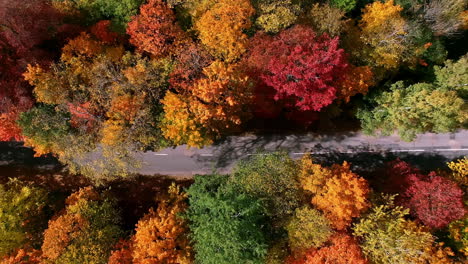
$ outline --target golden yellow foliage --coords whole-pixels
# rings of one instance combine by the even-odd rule
[[[461,185],[464,186],[468,186],[468,157],[465,156],[463,159],[460,159],[455,162],[450,162],[449,161],[448,166],[452,171],[451,178]]]
[[[28,65],[26,71],[23,75],[26,81],[28,81],[30,85],[34,86],[34,93],[38,102],[49,104],[60,104],[65,102],[68,94],[64,87],[57,78],[54,78],[53,74],[49,71],[45,71],[41,66],[37,65]]]
[[[325,182],[333,176],[331,170],[322,166],[318,164],[314,164],[310,154],[306,154],[299,162],[299,167],[300,169],[298,178],[302,188],[303,189],[312,193],[312,194],[316,194],[321,191],[325,184]]]
[[[208,145],[212,143],[211,139],[206,137],[203,132],[201,126],[190,111],[190,103],[181,95],[177,95],[169,91],[161,101],[163,105],[165,115],[162,126],[162,130],[164,137],[170,140],[175,144],[183,144],[185,143],[189,146],[197,146]]]
[[[202,15],[195,23],[195,27],[199,33],[199,37],[202,43],[207,46],[211,53],[215,56],[228,62],[238,59],[246,50],[248,36],[242,32],[252,27],[250,18],[254,13],[254,9],[249,0],[229,1],[231,0],[221,0]]]
[[[370,50],[369,53],[371,58],[370,59],[376,66],[380,66],[388,69],[397,68],[404,59],[405,46],[403,45],[408,34],[407,27],[407,23],[401,15],[402,7],[398,5],[395,5],[393,0],[390,0],[383,3],[379,1],[376,1],[368,5],[363,9],[363,13],[360,25],[362,32],[361,38],[365,44],[369,45]]]

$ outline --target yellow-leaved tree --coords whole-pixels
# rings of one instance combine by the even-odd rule
[[[240,0],[236,1],[226,0],[220,0],[204,13],[195,23],[195,28],[199,33],[199,37],[202,43],[207,46],[211,53],[218,58],[230,62],[234,61],[240,57],[246,50],[248,36],[242,31],[249,29],[252,23],[250,19],[255,11],[249,0]]]
[[[376,1],[366,6],[363,10],[363,14],[359,24],[361,29],[361,39],[367,46],[367,52],[369,56],[368,61],[376,66],[383,67],[387,69],[393,69],[398,67],[404,59],[404,55],[406,47],[405,45],[408,35],[408,26],[406,21],[401,15],[402,7],[394,4],[394,0],[390,0],[385,2]]]

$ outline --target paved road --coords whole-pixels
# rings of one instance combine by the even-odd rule
[[[174,148],[165,149],[158,152],[149,152],[142,154],[143,165],[139,173],[147,175],[161,174],[182,177],[189,177],[195,174],[206,174],[215,171],[222,173],[229,173],[236,162],[252,155],[261,155],[261,152],[272,152],[280,150],[287,151],[292,158],[300,158],[304,153],[309,152],[325,161],[353,160],[355,162],[364,164],[374,158],[384,156],[390,159],[396,157],[414,157],[425,158],[426,162],[435,166],[452,159],[468,154],[468,130],[463,130],[456,133],[437,134],[431,133],[419,135],[414,142],[402,142],[397,135],[379,138],[366,136],[359,132],[352,132],[344,134],[328,135],[311,134],[293,135],[236,136],[230,137],[219,143],[200,149],[192,148],[188,149],[185,145]]]

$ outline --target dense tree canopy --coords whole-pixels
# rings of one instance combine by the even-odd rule
[[[325,246],[318,249],[312,248],[306,251],[304,255],[299,257],[294,258],[290,258],[287,263],[290,264],[312,264],[335,263],[346,263],[367,264],[368,260],[364,256],[355,238],[345,233],[337,233],[331,237],[330,241],[330,245]]]
[[[38,155],[51,152],[74,171],[102,179],[129,175],[139,164],[135,151],[159,150],[166,146],[186,144],[190,147],[200,147],[211,144],[231,134],[275,128],[320,130],[332,124],[347,127],[358,118],[365,133],[389,135],[397,129],[404,140],[413,140],[416,134],[426,132],[448,132],[467,126],[467,58],[463,35],[468,26],[467,3],[463,0],[378,0],[332,0],[326,1],[304,0],[147,0],[34,0],[21,5],[11,0],[2,0],[0,15],[3,19],[0,36],[0,141],[23,141],[34,147]],[[42,129],[57,128],[57,113],[63,116],[63,128],[68,127],[54,142],[51,136],[39,138]],[[89,159],[96,152],[103,153],[99,159]],[[36,119],[36,128],[24,123]],[[43,125],[38,123],[40,113],[45,121]]]
[[[361,39],[368,48],[369,63],[375,66],[381,66],[389,69],[396,68],[406,59],[404,55],[405,53],[408,30],[408,26],[407,21],[401,16],[402,7],[394,4],[394,0],[390,0],[385,2],[376,1],[366,6],[363,12],[362,18],[360,22],[360,27],[362,31]]]
[[[49,201],[47,192],[41,188],[34,187],[34,186],[22,183],[16,180],[11,180],[6,184],[0,184],[0,258],[23,246],[28,247],[36,246],[41,239],[41,234],[46,226],[46,208]]]
[[[210,51],[212,55],[227,62],[232,62],[239,58],[246,50],[247,36],[243,31],[248,30],[251,26],[251,22],[250,18],[255,12],[249,0],[241,0],[234,2],[227,0],[218,0],[214,5],[201,15],[199,19],[195,21],[195,27],[199,33],[200,40]]]
[[[173,185],[169,187],[169,193],[166,199],[161,200],[156,210],[151,209],[137,224],[133,247],[133,262],[142,264],[147,263],[163,263],[186,264],[191,263],[192,254],[187,235],[187,225],[184,219],[180,216],[186,210],[187,206],[185,199],[187,198],[185,194],[180,191],[180,187]]]
[[[177,51],[181,46],[185,37],[183,32],[177,23],[175,16],[170,8],[161,0],[152,0],[141,7],[140,14],[132,18],[132,20],[128,25],[127,32],[130,36],[130,42],[134,45],[141,51],[145,51],[155,56],[166,56]]]
[[[385,204],[377,205],[370,210],[369,214],[360,219],[358,223],[353,226],[354,234],[361,239],[361,247],[364,253],[369,260],[377,263],[399,264],[408,263],[418,263],[418,261],[423,261],[429,257],[425,249],[430,247],[433,242],[433,238],[431,234],[425,231],[415,223],[404,218],[408,214],[408,210],[394,205],[392,197]]]
[[[236,167],[232,176],[232,182],[239,185],[241,189],[253,196],[265,201],[268,210],[268,214],[276,221],[283,222],[287,217],[292,215],[297,207],[299,207],[301,199],[301,195],[299,185],[297,178],[297,167],[292,159],[284,153],[273,153],[275,154],[253,156],[250,160],[241,163]]]
[[[49,227],[44,233],[44,241],[42,247],[43,257],[48,261],[52,263],[107,263],[111,248],[122,234],[120,226],[120,217],[116,208],[116,204],[108,198],[104,197],[90,187],[79,190],[66,199],[67,205],[65,211],[56,218],[49,221]]]
[[[357,114],[362,123],[364,133],[373,134],[377,131],[384,135],[391,135],[396,129],[402,139],[409,141],[413,140],[418,133],[431,132],[441,133],[446,132],[453,131],[468,121],[468,113],[466,110],[466,104],[456,91],[437,87],[433,84],[425,83],[419,83],[407,86],[402,82],[397,82],[391,86],[391,91],[384,92],[374,98],[377,105],[374,109],[370,110],[361,109]]]
[[[322,215],[318,210],[307,207],[296,208],[294,215],[286,226],[291,249],[299,251],[312,247],[317,248],[326,242],[333,233],[332,229],[327,218]]]
[[[195,176],[195,182],[188,190],[190,208],[187,212],[187,217],[192,235],[193,247],[195,251],[195,261],[208,264],[239,263],[261,263],[267,251],[267,226],[265,226],[265,209],[261,201],[242,191],[228,180],[227,176],[213,175]]]

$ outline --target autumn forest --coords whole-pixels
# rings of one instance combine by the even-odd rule
[[[460,157],[431,168],[395,156],[365,169],[346,160],[324,162],[308,153],[294,160],[285,151],[258,154],[237,162],[230,174],[197,175],[187,180],[166,179],[143,186],[134,174],[140,165],[136,154],[184,145],[188,148],[204,148],[229,136],[278,131],[292,133],[311,130],[320,133],[324,123],[348,127],[376,137],[396,134],[402,141],[411,142],[421,133],[447,133],[468,128],[468,2],[464,0],[27,0],[0,0],[0,142],[18,142],[33,150],[36,157],[52,157],[61,163],[74,183],[68,187],[56,183],[52,176],[23,178],[10,175],[0,177],[0,264],[150,264],[157,263],[244,264],[263,263],[310,264],[314,263],[365,264],[435,264],[466,263],[468,254],[468,217],[467,213],[468,157]]]

